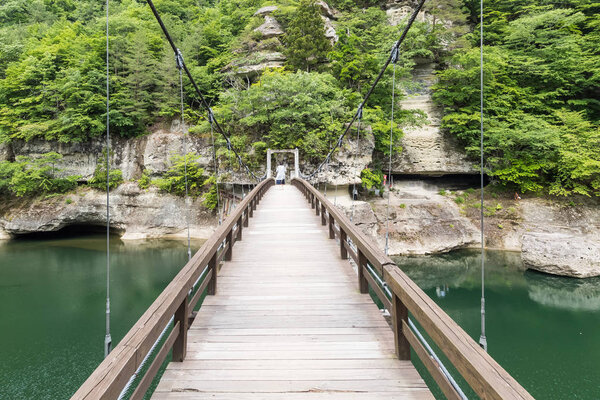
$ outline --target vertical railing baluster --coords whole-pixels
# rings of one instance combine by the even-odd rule
[[[340,253],[341,259],[348,259],[348,253],[346,247],[347,236],[346,233],[340,225]]]
[[[359,248],[358,250],[358,263],[357,267],[358,273],[358,284],[360,293],[368,293],[368,282],[365,276],[364,277],[364,272],[368,262],[367,258]]]
[[[406,326],[408,326],[408,310],[397,295],[393,292],[392,299],[392,318],[394,333],[395,345],[395,349],[397,357],[402,360],[410,360],[411,356],[410,344],[402,332],[403,326],[402,321],[406,321]]]
[[[186,356],[187,346],[188,316],[188,299],[187,294],[182,303],[175,313],[174,318],[174,324],[179,323],[179,332],[178,336],[173,345],[172,356],[173,361],[180,362],[184,361]]]

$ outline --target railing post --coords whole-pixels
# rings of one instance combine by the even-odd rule
[[[335,239],[335,232],[334,227],[335,221],[333,216],[330,212],[329,217],[329,238],[331,239]]]
[[[249,223],[249,214],[250,206],[246,206],[244,213],[242,213],[243,225],[244,227],[248,227]]]
[[[207,294],[210,295],[215,295],[217,291],[218,264],[217,261],[217,251],[210,260],[208,266],[208,270],[213,272],[212,273],[211,279],[207,287]]]
[[[340,225],[340,253],[341,259],[348,259],[348,254],[347,250],[345,246],[346,245],[347,237],[346,233]]]
[[[243,216],[240,216],[240,217],[237,222],[237,225],[238,227],[236,241],[241,241],[242,239],[243,224],[242,219],[243,221]]]
[[[315,204],[315,214],[318,216],[320,213],[320,208],[319,201],[320,200],[316,199]]]
[[[321,222],[323,226],[327,224],[326,215],[326,208],[324,204],[321,204]]]
[[[361,294],[368,293],[368,282],[364,274],[365,269],[368,261],[366,257],[359,248],[358,251],[358,260],[359,262],[357,267],[358,273],[358,283],[359,289]]]
[[[398,358],[402,360],[410,360],[411,357],[410,344],[402,332],[403,326],[402,321],[406,321],[406,326],[408,326],[408,310],[397,295],[393,292],[392,299],[392,318],[395,342],[395,351]]]
[[[173,361],[180,362],[184,361],[186,356],[187,344],[188,318],[188,299],[186,295],[182,303],[175,313],[174,318],[174,323],[179,322],[179,331],[178,336],[173,345],[172,356]]]
[[[310,197],[311,203],[311,208],[315,209],[315,199],[316,201],[314,194],[311,193]]]
[[[252,217],[253,215],[253,211],[256,210],[256,198],[253,198],[251,202],[251,212],[250,216]]]
[[[226,242],[228,245],[228,247],[225,253],[224,257],[224,261],[231,261],[232,257],[233,239],[233,227],[228,233],[226,237]]]

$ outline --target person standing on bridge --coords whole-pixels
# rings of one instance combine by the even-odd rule
[[[281,185],[285,184],[286,167],[285,166],[282,161],[280,162],[276,169],[276,176],[275,181],[276,179],[276,184]]]

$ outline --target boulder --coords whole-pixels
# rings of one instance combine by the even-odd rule
[[[524,234],[522,238],[522,260],[528,268],[549,274],[581,278],[600,276],[600,241],[597,236],[558,233],[537,232]]]
[[[329,6],[326,2],[322,0],[319,0],[315,3],[320,7],[321,13],[322,15],[330,19],[337,19],[337,16],[338,12],[334,9]]]

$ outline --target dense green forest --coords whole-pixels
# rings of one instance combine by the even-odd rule
[[[390,27],[384,8],[386,1],[333,0],[329,4],[340,11],[334,23],[339,40],[333,45],[326,37],[319,6],[310,0],[266,2],[262,0],[158,0],[154,1],[200,87],[246,162],[255,168],[264,162],[264,149],[300,147],[304,158],[318,162],[329,150],[380,69],[403,26]],[[485,49],[486,168],[495,181],[527,191],[565,195],[572,193],[600,195],[600,4],[589,0],[554,1],[489,0],[484,13]],[[105,26],[103,2],[88,0],[4,0],[0,6],[0,136],[2,142],[38,138],[63,142],[82,142],[105,134]],[[111,131],[125,138],[146,134],[154,124],[179,118],[179,82],[174,57],[145,1],[110,1]],[[398,69],[397,100],[412,83],[409,75],[416,59],[429,59],[440,65],[440,80],[434,91],[435,100],[444,106],[443,128],[460,139],[469,154],[476,156],[479,137],[479,68],[478,3],[471,0],[429,0],[426,6],[429,18],[414,25],[402,48]],[[389,149],[391,77],[390,67],[365,109],[363,123],[371,127],[376,146],[374,171]],[[189,82],[184,79],[185,119],[193,124],[192,134],[208,135],[210,127]],[[266,71],[260,76],[240,76],[234,67],[256,61],[266,52],[281,52],[287,59],[284,67]],[[272,4],[279,6],[274,15],[285,33],[281,37],[263,38],[255,30],[265,19],[254,14],[260,7]],[[402,135],[401,127],[421,122],[421,114],[403,111],[396,114],[395,143]],[[0,164],[0,189],[8,187],[15,174],[14,162]],[[230,159],[227,150],[220,141],[219,156],[225,165]]]

